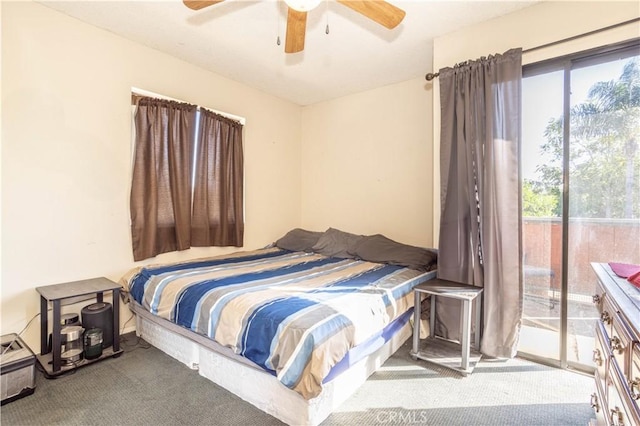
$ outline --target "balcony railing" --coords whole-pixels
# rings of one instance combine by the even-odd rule
[[[593,349],[597,311],[592,302],[597,280],[591,267],[592,262],[604,263],[611,262],[640,264],[640,220],[596,219],[570,219],[567,238],[568,248],[567,288],[568,307],[567,311],[568,325],[567,335],[568,360],[587,366],[592,365],[591,354]],[[559,218],[528,218],[523,219],[524,292],[523,327],[520,340],[519,351],[557,360],[559,356],[560,323],[560,304],[562,279],[562,251],[563,247],[562,222]]]
[[[592,262],[605,263],[609,262],[628,263],[640,263],[640,220],[618,219],[580,219],[569,220],[568,240],[569,254],[568,287],[573,297],[593,295],[595,277],[590,265]],[[524,229],[523,233],[525,285],[529,283],[534,291],[541,286],[552,292],[559,292],[562,276],[562,223],[560,218],[537,218],[523,217]]]

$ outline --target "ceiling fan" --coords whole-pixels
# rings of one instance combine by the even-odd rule
[[[307,12],[316,7],[323,0],[284,0],[288,7],[287,27],[285,41],[285,53],[297,53],[304,49],[307,16]],[[405,15],[405,11],[385,1],[379,0],[335,0],[339,3],[359,13],[385,27],[391,29],[395,28],[403,19]],[[184,4],[191,9],[198,10],[223,2],[225,0],[183,0]]]

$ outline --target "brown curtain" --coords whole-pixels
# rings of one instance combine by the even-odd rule
[[[196,106],[177,102],[148,98],[139,98],[135,116],[135,128],[136,136],[132,184],[130,200],[132,241],[134,260],[139,261],[165,252],[188,249],[191,245],[191,181],[192,143],[194,139]]]
[[[242,246],[244,229],[243,208],[243,165],[242,124],[206,110],[201,110],[200,133],[196,154],[195,179],[191,233],[191,246]]]
[[[482,353],[496,357],[513,357],[516,353],[522,314],[522,287],[520,257],[521,251],[519,161],[521,117],[521,85],[522,80],[521,49],[513,49],[505,53],[440,70],[441,106],[441,200],[442,208],[439,243],[438,277],[483,287],[483,306]],[[438,307],[437,333],[456,340],[459,334],[459,307],[444,300]]]

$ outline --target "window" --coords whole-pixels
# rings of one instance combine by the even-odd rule
[[[172,100],[134,96],[136,107],[135,118],[135,140],[132,185],[130,202],[132,241],[134,260],[142,260],[165,252],[188,249],[193,246],[242,246],[244,229],[243,214],[243,176],[242,123],[197,106]]]

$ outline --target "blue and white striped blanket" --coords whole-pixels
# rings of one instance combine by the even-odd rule
[[[412,288],[420,282],[421,272],[403,267],[355,260],[334,258],[312,253],[286,251],[276,247],[175,264],[141,267],[129,272],[124,279],[128,281],[130,294],[137,302],[152,313],[210,338],[242,355],[276,376],[285,385],[309,400],[320,393],[323,379],[334,365],[340,361],[350,349],[365,341],[413,306]]]

